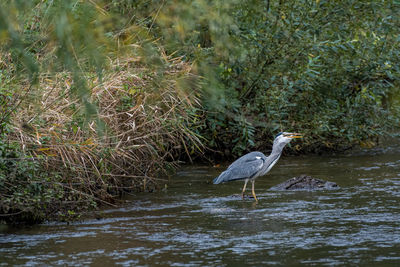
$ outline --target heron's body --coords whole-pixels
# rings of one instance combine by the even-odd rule
[[[254,179],[258,177],[266,174],[269,170],[278,160],[280,155],[273,157],[271,156],[267,157],[262,153],[257,151],[255,152],[251,152],[239,158],[235,161],[223,172],[219,176],[213,180],[214,185],[215,184],[237,180]]]
[[[254,191],[254,182],[257,177],[266,175],[270,170],[276,163],[279,159],[286,144],[290,142],[292,138],[297,138],[302,137],[298,134],[290,133],[281,133],[277,135],[274,141],[273,148],[271,154],[267,157],[262,153],[257,151],[255,152],[251,152],[239,158],[235,161],[223,172],[217,177],[213,181],[214,184],[220,184],[220,183],[238,180],[246,180],[242,192],[242,196],[243,198],[246,187],[249,180],[252,182],[252,194],[256,201],[258,201]]]

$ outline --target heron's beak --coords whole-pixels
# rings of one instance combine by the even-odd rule
[[[303,137],[302,134],[298,133],[287,133],[289,134],[285,135],[285,137],[292,138],[302,138]]]

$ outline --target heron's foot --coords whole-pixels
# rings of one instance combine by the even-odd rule
[[[258,198],[254,198],[253,196],[249,196],[249,199],[254,199],[256,203],[257,202],[258,204]]]

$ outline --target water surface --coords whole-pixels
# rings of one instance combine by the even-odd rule
[[[2,227],[0,234],[0,266],[39,266],[46,265],[59,266],[107,266],[111,265],[130,266],[187,266],[300,265],[333,265],[394,266],[400,264],[400,153],[398,149],[388,149],[349,156],[318,156],[283,157],[267,176],[259,178],[256,182],[256,191],[260,204],[255,205],[253,199],[241,200],[240,194],[243,183],[239,181],[214,186],[209,182],[225,167],[189,166],[182,168],[172,180],[166,191],[151,194],[143,193],[132,196],[124,207],[105,210],[103,219],[89,219],[71,224],[51,223],[20,229]],[[300,192],[284,192],[268,190],[273,186],[301,173],[335,182],[342,188],[334,191]]]

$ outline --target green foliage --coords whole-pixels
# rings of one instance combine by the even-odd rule
[[[21,152],[18,144],[0,142],[0,221],[4,220],[9,223],[16,223],[20,222],[31,223],[36,223],[53,218],[57,218],[63,220],[69,220],[77,215],[71,213],[70,209],[77,211],[87,210],[93,206],[94,200],[77,194],[73,194],[63,186],[61,175],[53,173],[47,173],[43,171],[39,162],[39,158],[28,157]],[[85,205],[79,205],[83,201]]]
[[[95,71],[101,80],[107,56],[132,50],[143,58],[142,63],[155,70],[154,75],[160,75],[166,67],[160,56],[160,43],[165,54],[179,54],[184,60],[195,62],[195,72],[205,78],[201,83],[206,127],[199,134],[206,138],[210,147],[219,150],[232,150],[235,155],[255,146],[263,149],[261,142],[271,138],[278,130],[298,130],[308,134],[302,147],[306,150],[324,149],[318,144],[333,143],[345,147],[390,132],[397,122],[396,111],[399,105],[399,8],[398,1],[371,1],[367,2],[347,0],[339,3],[328,1],[217,1],[195,0],[188,1],[130,0],[117,1],[113,0],[90,2],[62,1],[10,1],[2,4],[0,25],[2,49],[10,49],[12,61],[19,73],[24,73],[34,83],[39,72],[65,70],[71,72],[74,82],[70,92],[80,100],[86,111],[86,122],[96,120],[97,108],[90,100],[90,92],[85,75],[86,71]],[[383,126],[380,122],[383,118],[389,118]],[[217,127],[225,130],[216,134]]]
[[[94,4],[82,1],[65,0],[67,1],[7,1],[0,3],[0,52],[4,55],[10,54],[6,67],[21,79],[26,79],[31,85],[28,90],[37,85],[39,75],[45,73],[49,75],[61,71],[66,71],[70,73],[73,79],[73,85],[69,93],[71,97],[79,100],[85,109],[86,123],[96,118],[97,108],[90,100],[90,92],[85,75],[87,71],[95,71],[100,80],[102,76],[102,72],[105,65],[105,49],[113,44],[111,38],[106,36],[106,31],[110,29],[106,16]],[[25,97],[29,92],[21,96],[21,101],[26,101]]]
[[[9,123],[9,116],[12,112],[13,106],[14,108],[13,101],[13,96],[12,92],[9,87],[10,83],[9,77],[8,77],[6,72],[4,71],[0,71],[0,135],[1,135],[8,131]]]
[[[396,1],[319,1],[211,1],[194,0],[180,3],[178,8],[174,3],[164,5],[157,19],[167,47],[173,47],[197,63],[198,72],[206,78],[203,87],[203,104],[207,112],[206,121],[209,126],[203,134],[210,140],[209,145],[220,150],[228,149],[239,155],[254,145],[258,148],[265,149],[265,141],[269,139],[278,131],[302,131],[306,136],[300,150],[313,151],[324,149],[340,150],[384,134],[391,134],[398,123],[399,65],[400,4]],[[255,128],[254,135],[246,129]]]

